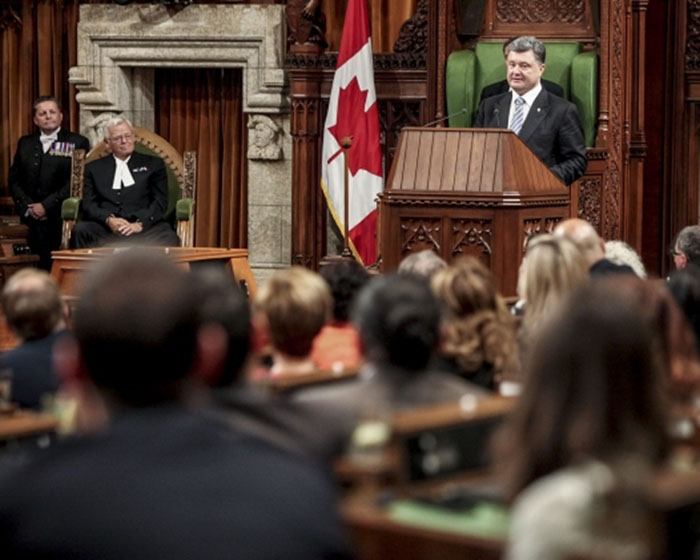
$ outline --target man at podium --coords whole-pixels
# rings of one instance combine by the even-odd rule
[[[583,130],[575,104],[550,93],[542,87],[541,78],[545,68],[545,47],[536,37],[518,37],[508,45],[506,61],[508,92],[487,98],[480,104],[475,120],[474,126],[478,128],[507,128],[513,130],[540,159],[568,186],[583,175],[587,165]]]

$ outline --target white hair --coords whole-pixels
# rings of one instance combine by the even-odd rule
[[[103,130],[103,136],[106,141],[109,137],[109,129],[110,129],[124,123],[128,125],[133,132],[133,127],[130,121],[124,117],[116,116],[109,119],[105,124]]]
[[[614,263],[620,265],[627,265],[631,267],[636,275],[643,279],[647,279],[647,272],[639,254],[628,244],[620,240],[610,240],[605,243],[605,257]]]

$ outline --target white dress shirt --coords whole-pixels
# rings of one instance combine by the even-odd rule
[[[526,120],[530,109],[542,89],[541,83],[538,83],[537,85],[520,97],[525,101],[523,108],[523,125]],[[518,98],[518,94],[511,89],[512,97],[510,106],[508,124],[508,128],[511,128],[511,126],[515,109],[515,100]]]

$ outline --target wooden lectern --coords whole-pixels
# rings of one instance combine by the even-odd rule
[[[568,187],[539,160],[519,137],[509,130],[498,129],[430,128],[407,127],[402,130],[385,191],[379,195],[379,240],[383,272],[393,271],[406,255],[425,249],[433,250],[448,262],[462,255],[474,255],[493,271],[498,288],[504,296],[515,296],[519,266],[528,237],[538,233],[550,232],[559,221],[569,217],[570,195]]]

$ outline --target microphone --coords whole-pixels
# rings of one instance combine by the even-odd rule
[[[439,118],[424,125],[422,126],[426,127],[429,127],[439,123],[456,116],[467,113],[470,111],[465,107],[458,111],[446,116]]]
[[[500,128],[500,111],[499,107],[494,107],[494,108],[493,112],[496,120],[496,128]]]

